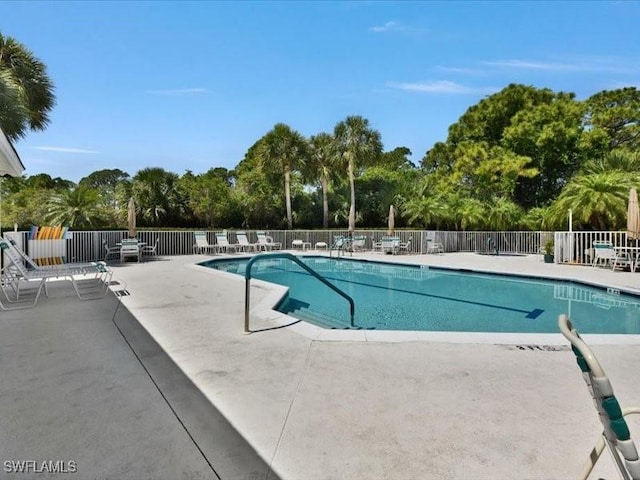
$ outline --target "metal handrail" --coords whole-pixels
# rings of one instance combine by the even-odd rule
[[[250,294],[251,269],[254,263],[262,259],[271,258],[283,258],[291,260],[334,291],[343,297],[349,302],[350,308],[350,326],[354,328],[354,321],[355,305],[353,299],[347,294],[331,283],[306,264],[290,253],[281,252],[277,253],[260,254],[256,255],[250,259],[246,266],[245,275],[245,308],[244,331],[245,334],[251,333],[249,326]]]

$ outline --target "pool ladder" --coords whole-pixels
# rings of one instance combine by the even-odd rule
[[[311,275],[316,278],[348,301],[350,308],[350,326],[354,328],[354,321],[355,305],[353,299],[340,289],[331,283],[310,267],[294,255],[288,253],[281,252],[275,253],[260,254],[256,255],[249,260],[246,266],[245,273],[245,301],[244,324],[244,333],[247,334],[251,333],[250,326],[250,292],[251,270],[253,264],[262,259],[282,258],[290,260],[297,264]]]

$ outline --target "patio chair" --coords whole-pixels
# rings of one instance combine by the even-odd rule
[[[401,241],[398,248],[398,253],[405,253],[407,254],[411,252],[411,247],[412,237],[410,237],[408,241],[403,243]]]
[[[400,238],[396,237],[384,236],[381,241],[382,243],[381,247],[382,253],[389,253],[394,254],[398,253],[400,245]]]
[[[265,231],[257,231],[257,242],[256,244],[259,249],[267,251],[274,250],[278,250],[282,248],[282,244],[278,242],[274,242],[272,237],[268,236]]]
[[[107,242],[107,240],[103,238],[102,241],[103,247],[105,251],[105,255],[104,259],[105,263],[108,259],[110,255],[111,256],[119,257],[120,253],[120,246],[118,245],[110,247]]]
[[[157,237],[155,242],[151,245],[145,245],[141,247],[141,254],[144,255],[157,256],[157,250],[159,243],[160,238],[158,237]]]
[[[558,323],[561,332],[570,342],[590,394],[594,402],[600,420],[605,428],[591,454],[580,478],[586,480],[591,472],[605,447],[608,448],[622,478],[640,480],[640,461],[636,447],[631,437],[627,423],[624,417],[633,414],[640,414],[640,407],[621,409],[610,382],[604,371],[589,347],[582,339],[566,315],[560,315]]]
[[[226,251],[224,252],[228,254],[230,250],[233,250],[236,254],[239,246],[230,244],[227,237],[226,233],[222,232],[217,232],[219,233],[215,233],[216,243],[216,247],[219,252]]]
[[[198,254],[211,252],[215,253],[217,250],[217,245],[209,244],[206,233],[207,232],[201,231],[194,232],[195,242],[196,242],[193,246],[193,252]]]
[[[444,248],[441,242],[435,242],[434,240],[427,238],[426,241],[427,245],[426,252],[428,254],[443,254],[444,252]]]
[[[236,234],[237,240],[237,244],[241,250],[246,252],[251,251],[257,251],[257,245],[249,242],[246,232],[242,231],[238,231]]]
[[[366,247],[366,241],[367,237],[365,236],[354,236],[351,243],[351,247],[352,251],[356,252],[357,251],[364,251]]]
[[[613,264],[616,256],[616,252],[611,242],[605,241],[595,241],[592,243],[593,253],[593,258],[592,267],[595,267],[601,263],[605,266],[608,264]]]
[[[331,249],[339,250],[343,250],[347,248],[349,245],[349,238],[345,236],[339,235],[337,235],[333,237],[333,243],[331,247]]]
[[[2,239],[0,243],[0,249],[9,263],[2,271],[2,282],[3,292],[9,302],[23,302],[26,286],[27,292],[34,290],[28,287],[35,283],[37,287],[33,304],[36,303],[42,290],[47,294],[46,280],[63,280],[70,281],[78,298],[86,300],[102,297],[107,293],[113,271],[108,268],[104,262],[94,262],[82,264],[68,264],[40,267],[19,248]],[[25,266],[25,262],[32,268],[30,270]],[[11,290],[14,294],[10,295],[7,290]],[[94,278],[86,278],[91,275]]]
[[[140,246],[137,239],[123,239],[121,243],[120,256],[120,261],[123,262],[128,258],[136,258],[139,263],[141,258],[141,253]]]

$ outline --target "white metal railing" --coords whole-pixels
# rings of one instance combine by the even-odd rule
[[[411,239],[409,253],[418,254],[427,252],[428,241],[436,242],[443,245],[445,252],[491,252],[493,244],[500,253],[538,254],[548,239],[555,239],[556,263],[571,262],[579,264],[590,264],[589,251],[594,240],[609,241],[615,246],[627,245],[626,232],[617,231],[583,232],[513,231],[496,232],[492,231],[471,232],[424,230],[395,230],[394,234],[404,243]],[[93,261],[103,259],[105,254],[104,241],[109,246],[113,246],[128,236],[127,230],[113,231],[72,231],[69,238],[55,241],[41,240],[36,243],[28,241],[28,231],[4,232],[15,239],[29,255],[36,254],[40,257],[49,257],[56,261],[75,262]],[[194,230],[139,230],[137,237],[151,246],[159,238],[157,255],[184,255],[193,253]],[[320,241],[331,246],[334,236],[348,236],[347,229],[333,230],[270,230],[266,233],[282,245],[284,250],[291,250],[294,239],[310,243],[312,250]],[[358,229],[354,235],[366,237],[364,250],[372,250],[374,242],[380,242],[387,230],[370,230]],[[215,233],[222,230],[205,230],[209,244],[215,244]],[[255,243],[257,239],[256,230],[244,230],[250,243]],[[230,244],[237,244],[236,232],[226,231]]]
[[[570,232],[555,232],[555,263],[562,263],[589,264],[593,261],[592,245],[594,241],[606,241],[611,243],[614,247],[623,246],[627,246],[628,239],[626,231],[608,231]]]

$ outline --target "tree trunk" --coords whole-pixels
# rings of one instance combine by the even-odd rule
[[[356,203],[355,198],[355,189],[354,172],[354,168],[353,159],[350,158],[348,164],[348,173],[350,185],[351,202],[350,206],[349,215],[349,220],[348,229],[350,233],[353,233],[355,229]]]
[[[327,179],[324,174],[321,179],[322,194],[323,200],[323,228],[328,229],[329,214],[328,197],[328,183]]]
[[[285,194],[287,221],[288,225],[288,229],[292,230],[292,212],[291,205],[290,182],[290,169],[285,167]]]

